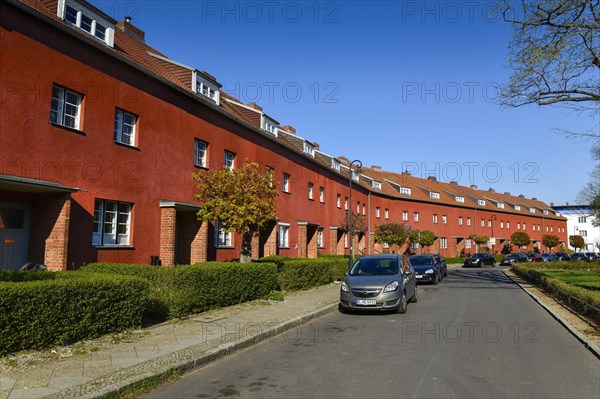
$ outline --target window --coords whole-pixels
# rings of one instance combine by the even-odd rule
[[[481,227],[485,227],[485,219],[482,218],[480,221],[480,223]]]
[[[360,201],[357,202],[356,211],[358,213],[360,213]]]
[[[583,237],[587,237],[587,230],[579,230],[579,235]]]
[[[365,215],[366,215],[366,205],[367,204],[363,203],[362,208],[362,214]]]
[[[230,170],[233,171],[235,164],[235,154],[229,151],[225,151],[224,154],[224,167]]]
[[[404,221],[408,221],[409,214],[408,211],[403,211],[402,216],[402,220]]]
[[[438,216],[437,214],[433,214],[433,223],[436,224],[438,223]]]
[[[503,229],[504,227],[504,221],[500,221],[500,228]]]
[[[317,231],[317,247],[319,248],[323,248],[323,233],[324,229],[322,228],[318,228]]]
[[[460,196],[456,196],[455,198],[456,202],[463,203],[464,203],[464,197]]]
[[[535,213],[536,212],[535,208],[530,207],[529,209],[530,213]]]
[[[196,78],[193,82],[195,85],[195,89],[193,86],[192,88],[196,93],[197,95],[202,96],[219,105],[220,101],[220,94],[218,86],[213,82],[204,76],[198,71],[194,71]]]
[[[411,195],[411,189],[406,187],[400,187],[399,192],[401,193],[399,194]]]
[[[463,218],[464,217],[460,216],[458,218],[458,225],[463,225]]]
[[[375,210],[375,214],[376,218],[380,218],[380,207],[376,207]]]
[[[66,5],[64,11],[64,20],[72,25],[77,27],[100,40],[112,46],[111,41],[107,34],[107,22],[96,20],[69,5]]]
[[[332,159],[331,167],[335,170],[339,172],[340,170],[340,162],[337,160],[333,158]]]
[[[587,221],[587,217],[585,216],[582,216],[578,217],[578,222],[581,223],[586,223]]]
[[[506,228],[509,229],[510,229],[510,221],[507,221],[506,224]]]
[[[523,223],[523,230],[526,230],[526,223]]]
[[[280,222],[279,226],[278,237],[278,244],[279,248],[289,248],[289,227],[291,227],[287,224],[281,224]]]
[[[324,197],[324,191],[325,191],[324,187],[320,187],[319,190],[319,199],[321,203],[324,203],[325,202]]]
[[[372,187],[378,190],[381,190],[381,182],[373,180],[372,183]]]
[[[419,212],[414,212],[413,214],[413,218],[414,222],[418,222],[419,220]]]
[[[121,110],[117,108],[115,112],[114,131],[114,141],[124,144],[132,146],[134,145],[135,137],[135,131],[137,120],[137,116]]]
[[[389,248],[389,244],[386,242],[385,241],[382,245],[382,247],[386,249]]]
[[[553,232],[553,226],[550,226],[551,232]],[[587,231],[586,234],[587,236]]]
[[[487,205],[486,204],[485,200],[483,200],[479,199],[478,201],[478,205],[483,206]]]
[[[447,224],[447,215],[442,215],[442,224]]]
[[[385,219],[389,219],[389,210],[390,209],[386,208],[384,210],[384,217]]]
[[[520,230],[521,226],[520,222],[518,222],[517,225],[517,229]]]
[[[522,208],[518,205],[515,205],[515,211],[520,211],[521,209]]]
[[[291,192],[290,191],[290,175],[285,173],[283,175],[283,191],[287,193]]]
[[[467,217],[467,226],[471,226],[471,217]]]
[[[546,226],[545,231],[548,232],[549,230],[549,226]]]
[[[275,172],[273,168],[269,166],[265,166],[265,172],[267,172],[269,177],[270,177],[270,180],[268,184],[271,189],[273,186],[273,180],[274,174]]]
[[[537,229],[539,231],[541,231],[541,226],[542,225],[538,224]]]
[[[308,154],[313,157],[314,157],[314,155],[315,147],[311,144],[307,142],[304,142],[304,152]]]
[[[345,197],[344,202],[344,209],[347,210],[348,210],[348,197]]]
[[[201,140],[195,139],[194,142],[194,165],[205,168],[207,164],[207,143]]]
[[[81,95],[61,87],[53,85],[52,94],[50,118],[50,122],[74,129],[80,129],[80,115],[82,99]]]
[[[543,213],[545,215],[549,215],[549,211],[548,210],[544,210]]]
[[[93,245],[130,245],[130,227],[131,211],[133,204],[121,202],[96,199],[95,201],[92,242]]]
[[[348,232],[344,233],[344,247],[347,248],[348,248],[348,233],[346,233]]]
[[[437,192],[430,192],[430,198],[435,199],[440,199],[440,194]]]
[[[441,237],[440,240],[440,245],[441,249],[447,249],[447,238],[445,237]]]
[[[336,199],[336,204],[337,208],[341,208],[341,194],[338,193]]]
[[[465,242],[465,248],[467,249],[471,249],[471,239],[469,238],[467,238]]]
[[[504,203],[497,203],[497,207],[501,209],[504,209]]]
[[[232,233],[227,231],[223,230],[220,223],[216,221],[215,226],[215,247],[232,247]]]
[[[492,227],[492,220],[490,219],[488,219],[488,227]]]
[[[352,180],[357,181],[355,182],[359,182],[359,173],[354,170],[352,170]]]
[[[265,117],[264,126],[264,130],[276,136],[277,136],[277,131],[278,127],[276,123],[273,121]]]
[[[308,185],[308,198],[309,200],[313,200],[313,190],[314,184],[309,182]]]

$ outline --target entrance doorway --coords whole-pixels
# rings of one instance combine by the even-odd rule
[[[29,210],[28,205],[0,203],[0,270],[17,270],[27,261],[28,245],[29,215]]]

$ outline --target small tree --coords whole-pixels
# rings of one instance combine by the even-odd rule
[[[569,237],[569,245],[576,249],[575,250],[583,248],[585,246],[585,242],[584,238],[580,235],[572,235],[570,236]]]
[[[402,246],[406,241],[411,230],[410,226],[396,222],[388,222],[376,226],[375,231],[374,238],[375,242],[380,244],[385,243],[390,245],[394,245]]]
[[[480,235],[472,234],[471,233],[470,238],[473,239],[477,246],[478,251],[480,247],[480,246],[484,244],[487,244],[489,240],[489,237],[484,235]]]
[[[511,242],[519,248],[523,246],[528,246],[531,242],[530,236],[527,233],[523,232],[516,232],[511,235]]]
[[[542,244],[547,247],[550,248],[550,251],[560,243],[560,240],[558,236],[554,235],[543,235],[542,238]]]
[[[199,194],[193,195],[201,204],[197,216],[202,222],[218,221],[223,231],[232,231],[243,234],[242,245],[240,257],[240,262],[249,262],[251,255],[251,243],[252,237],[269,224],[276,219],[276,199],[278,195],[277,185],[273,180],[273,171],[267,167],[261,172],[258,163],[245,163],[241,169],[230,170],[226,168],[218,170],[202,170],[192,175],[193,179],[198,183]]]
[[[421,231],[417,230],[413,230],[409,233],[408,240],[413,244],[417,244],[417,243],[421,246],[426,248],[430,246],[435,242],[436,236],[432,231],[426,230]]]
[[[366,217],[360,213],[356,212],[352,212],[352,225],[353,235],[356,236],[366,233],[367,229],[367,224]],[[349,232],[350,230],[349,212],[347,212],[340,221],[339,229],[344,232]]]

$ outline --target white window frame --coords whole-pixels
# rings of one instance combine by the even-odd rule
[[[208,143],[199,139],[195,138],[194,141],[194,165],[199,167],[206,168],[207,166],[207,159]]]
[[[436,214],[431,215],[433,216],[432,221],[435,224],[439,223],[438,222],[438,215]]]
[[[471,217],[467,217],[467,226],[471,226]]]
[[[441,237],[440,240],[440,248],[442,249],[446,249],[448,248],[447,243],[447,238],[445,237]]]
[[[506,224],[506,228],[509,229],[510,229],[510,221],[507,221]]]
[[[517,222],[517,230],[520,230],[521,228],[521,223],[519,222]]]
[[[389,210],[390,209],[386,208],[384,210],[384,217],[385,219],[389,219]]]
[[[486,201],[484,200],[479,199],[478,201],[478,205],[483,206],[487,205],[486,204]]]
[[[347,210],[348,210],[349,202],[349,200],[347,196],[346,196],[344,200],[344,209]]]
[[[303,149],[305,153],[313,157],[314,157],[315,153],[315,147],[311,144],[305,141],[304,144],[304,149]]]
[[[231,171],[233,171],[235,167],[235,162],[236,154],[230,151],[226,150],[224,152],[224,167],[230,170]]]
[[[355,182],[359,182],[360,178],[360,174],[354,170],[352,170],[352,180],[357,181]]]
[[[125,145],[131,146],[135,146],[135,143],[137,131],[138,116],[132,113],[116,108],[115,113],[114,130],[114,134],[113,138],[115,142]],[[126,136],[130,136],[127,141]],[[129,118],[129,122],[125,121]],[[127,129],[130,132],[126,132]]]
[[[409,216],[409,212],[407,211],[403,211],[402,216],[402,220],[404,221],[408,221]]]
[[[536,212],[535,208],[531,207],[529,209],[530,214],[531,213],[535,213]]]
[[[331,167],[335,170],[339,172],[340,171],[341,163],[337,160],[333,158],[332,159]]]
[[[323,235],[324,229],[320,227],[318,228],[317,229],[317,246],[318,248],[322,248],[324,247],[323,242]]]
[[[50,116],[50,122],[62,126],[72,129],[80,130],[81,126],[80,119],[81,111],[81,107],[83,100],[83,95],[70,90],[58,85],[53,84],[52,89],[52,94]]]
[[[455,201],[460,203],[464,203],[465,199],[464,201],[464,197],[460,196],[456,196],[455,199]]]
[[[373,180],[372,183],[372,187],[378,190],[381,190],[381,182]]]
[[[216,221],[214,227],[215,225],[215,241],[214,246],[217,248],[233,248],[233,236],[232,232],[223,230],[221,226],[220,222]]]
[[[380,209],[381,211],[380,207],[376,207],[375,210],[375,216],[376,218],[380,218]]]
[[[411,189],[407,187],[400,187],[399,190],[400,194],[411,195]]]
[[[114,28],[110,21],[103,18],[92,11],[85,8],[85,6],[74,1],[62,0],[58,0],[57,16],[63,20],[66,23],[76,27],[87,34],[104,43],[111,47],[114,45]],[[84,17],[90,20],[87,27],[84,24]],[[73,17],[75,18],[69,18],[69,12]]]
[[[458,225],[462,226],[463,224],[463,218],[464,217],[460,216],[458,218]]]
[[[522,208],[518,205],[515,205],[515,211],[520,211],[521,209]]]
[[[504,203],[497,203],[497,207],[501,209],[504,209],[505,207]]]
[[[336,197],[336,205],[338,209],[341,209],[341,194],[338,193]]]
[[[482,218],[480,221],[480,225],[481,227],[485,227],[485,219]]]
[[[442,224],[447,224],[447,215],[442,215]]]
[[[500,228],[503,229],[504,227],[504,221],[500,221]]]
[[[435,199],[440,199],[440,193],[438,192],[430,192],[430,198]]]
[[[309,200],[313,200],[313,192],[314,184],[310,182],[308,182],[308,198]]]
[[[472,243],[470,238],[466,238],[465,245],[465,249],[471,249],[472,247]]]
[[[207,79],[202,76],[198,71],[194,71],[195,78],[194,83],[193,91],[198,95],[204,97],[218,105],[220,104],[220,91],[218,87]]]
[[[414,222],[418,222],[419,220],[419,212],[413,212],[413,220]]]
[[[320,203],[325,203],[325,198],[324,196],[325,188],[321,186],[320,188],[319,186],[319,199]]]
[[[288,193],[290,193],[290,180],[291,176],[289,174],[285,173],[283,173],[283,181],[282,188],[283,192]]]
[[[92,241],[92,245],[97,246],[130,246],[131,238],[131,220],[133,204],[131,203],[108,200],[96,198],[94,206],[94,215]],[[110,203],[112,210],[107,210]],[[118,233],[122,228],[125,232]]]
[[[289,233],[290,225],[286,223],[279,223],[278,226],[278,248],[289,248]]]
[[[365,215],[366,215],[366,205],[365,203],[361,204],[363,205],[362,208],[362,214]]]

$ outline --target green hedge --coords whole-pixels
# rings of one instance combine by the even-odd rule
[[[336,280],[343,280],[344,274],[348,269],[348,259],[329,258],[307,259],[301,259],[295,258],[290,260],[285,261],[280,273],[281,289],[285,291],[290,291],[306,289],[330,283]]]
[[[31,281],[48,280],[52,280],[56,278],[59,273],[55,273],[44,271],[33,272],[27,271],[5,270],[0,272],[0,282],[22,282]]]
[[[84,272],[96,272],[139,276],[145,278],[150,284],[150,303],[146,316],[155,320],[181,317],[219,307],[223,307],[266,297],[271,291],[279,289],[277,266],[273,263],[239,263],[225,262],[221,263],[211,262],[197,264],[190,266],[176,266],[171,268],[142,265],[96,263],[88,265],[81,269]]]
[[[59,344],[66,344],[80,340],[140,326],[142,322],[142,313],[147,306],[148,292],[148,284],[141,279],[132,277],[89,274],[85,277],[72,272],[58,273],[29,273],[36,278],[44,275],[47,280],[20,282],[0,282],[0,355],[25,349],[37,349]]]

